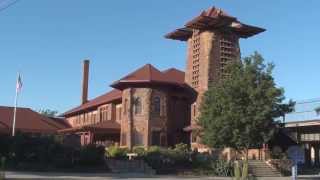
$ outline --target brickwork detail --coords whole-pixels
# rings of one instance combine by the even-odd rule
[[[197,88],[199,85],[199,81],[200,63],[200,34],[199,30],[194,30],[192,38],[192,73],[192,83],[191,83],[193,88]]]

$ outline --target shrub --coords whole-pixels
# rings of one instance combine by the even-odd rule
[[[98,147],[94,145],[87,145],[89,146],[85,146],[80,149],[79,159],[78,161],[80,166],[95,166],[102,165],[104,162],[104,148],[102,147]]]
[[[183,153],[181,152],[185,153],[188,153],[190,149],[189,148],[187,144],[181,143],[180,144],[176,144],[174,150]]]
[[[275,168],[281,172],[281,174],[287,176],[291,174],[291,169],[294,164],[292,160],[276,159],[273,159],[269,160],[269,163]]]
[[[178,168],[185,168],[189,166],[190,166],[188,147],[188,146],[184,144],[177,144],[173,149],[171,148],[161,148],[157,146],[148,147],[150,148],[145,152],[144,159],[151,167],[155,169],[159,172],[165,172],[167,173],[173,171]]]
[[[173,168],[171,167],[175,164],[172,161],[172,159],[170,157],[167,149],[161,148],[157,146],[151,146],[146,152],[144,158],[144,159],[152,168],[157,170],[158,172],[169,168],[169,167]]]
[[[236,179],[236,180],[240,180],[241,176],[240,167],[239,162],[235,162],[234,167],[234,175]]]
[[[1,157],[0,168],[0,180],[5,179],[5,164],[6,158],[5,157]]]
[[[248,162],[246,159],[243,163],[242,175],[242,179],[247,179],[248,177]]]
[[[106,151],[106,156],[109,158],[121,159],[125,159],[127,157],[127,153],[130,151],[126,148],[122,148],[115,146],[111,146],[107,148]]]
[[[219,176],[224,177],[232,176],[232,170],[233,168],[231,163],[227,161],[221,160],[213,160],[211,163],[211,167],[215,176]]]
[[[180,143],[182,144],[177,144],[173,150],[169,149],[168,150],[173,161],[175,161],[175,164],[179,166],[185,166],[189,164],[190,160],[190,155],[188,145],[184,144]]]
[[[137,154],[139,158],[140,157],[143,157],[146,153],[146,151],[144,147],[142,146],[135,146],[137,147],[133,147],[133,152]]]
[[[159,146],[151,146],[147,149],[147,153],[160,153],[161,149]]]

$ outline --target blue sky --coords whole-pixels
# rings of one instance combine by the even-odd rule
[[[20,0],[19,2],[0,13],[0,105],[12,106],[14,101],[16,74],[20,70],[23,76],[23,91],[20,98],[19,105],[36,109],[45,108],[54,109],[62,112],[80,104],[81,61],[87,57],[91,60],[89,97],[95,97],[109,90],[109,84],[126,74],[147,63],[151,63],[160,69],[174,67],[184,70],[186,58],[186,48],[183,42],[168,40],[162,37],[168,32],[181,26],[187,21],[209,7],[214,6],[220,7],[243,22],[267,28],[266,32],[252,38],[241,40],[241,47],[242,57],[251,54],[256,50],[260,52],[268,62],[274,62],[276,66],[274,74],[278,86],[285,88],[287,98],[291,98],[295,100],[307,99],[320,97],[319,72],[320,63],[319,52],[320,33],[319,12],[320,1],[316,0],[301,1],[281,0],[258,1],[254,0],[237,1],[231,0],[139,0],[134,1],[128,0],[90,0]]]

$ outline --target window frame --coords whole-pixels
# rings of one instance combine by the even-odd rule
[[[141,99],[143,98],[137,97],[135,98],[134,99],[134,114],[137,115],[141,115],[142,113],[142,100]]]
[[[152,113],[155,115],[160,116],[161,114],[161,98],[160,96],[156,96],[153,98],[152,107]]]

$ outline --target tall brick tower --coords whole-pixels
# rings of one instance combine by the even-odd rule
[[[227,63],[231,61],[240,61],[240,53],[239,38],[247,38],[262,32],[266,30],[264,29],[244,24],[237,20],[238,19],[229,15],[220,9],[212,7],[207,10],[202,12],[201,14],[185,24],[185,26],[167,34],[165,37],[169,39],[178,40],[187,42],[187,57],[185,81],[189,86],[196,90],[198,94],[197,100],[192,104],[191,111],[191,125],[189,129],[197,128],[197,118],[199,114],[199,108],[204,93],[208,90],[209,84],[213,83],[225,75],[225,68]],[[191,141],[196,141],[196,138]]]

